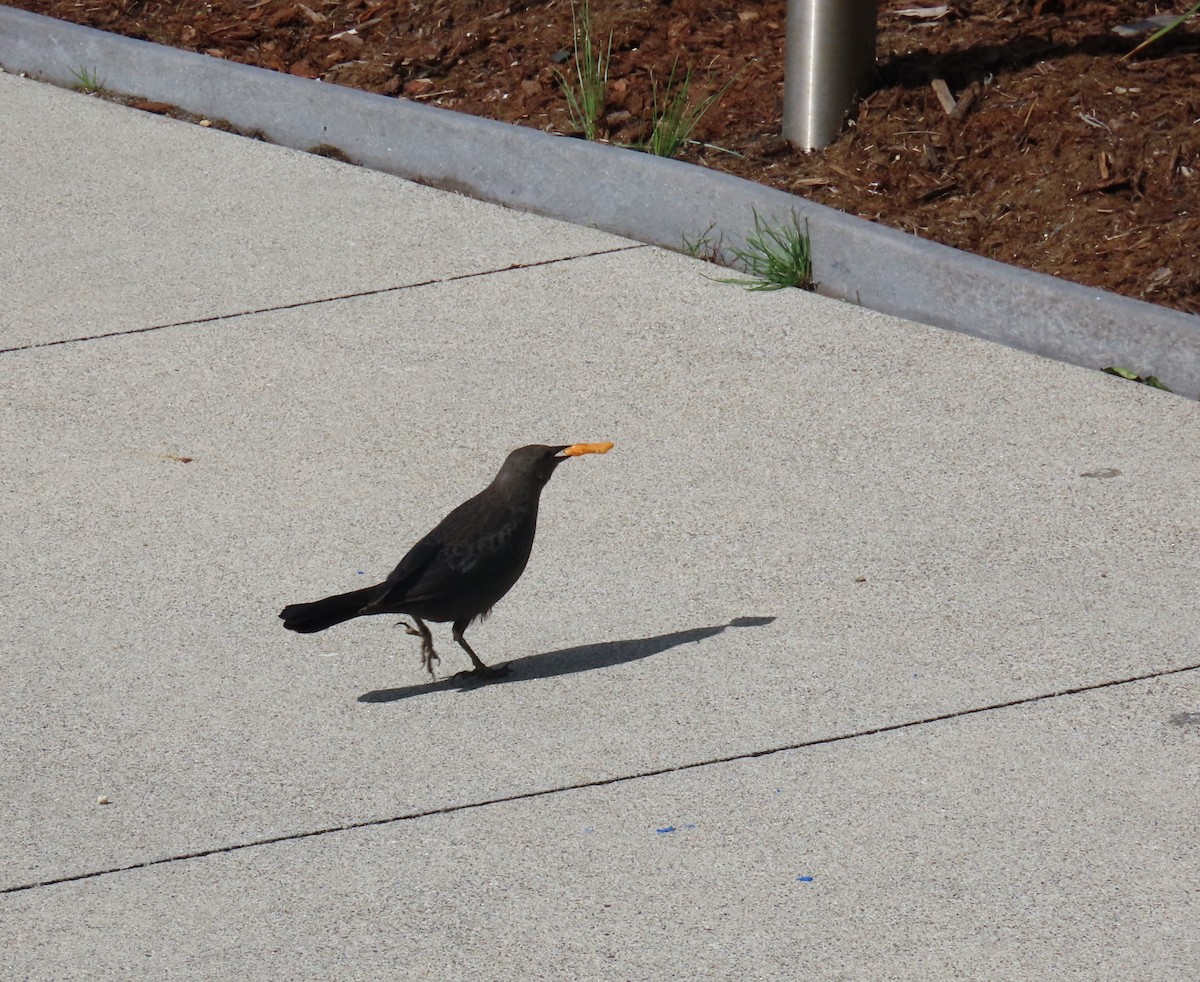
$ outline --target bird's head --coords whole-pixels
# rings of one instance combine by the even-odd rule
[[[532,484],[540,488],[548,482],[558,466],[567,460],[581,455],[606,453],[615,445],[610,442],[552,446],[548,445],[531,445],[520,448],[510,453],[496,478],[496,483]]]

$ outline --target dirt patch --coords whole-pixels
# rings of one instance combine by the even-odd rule
[[[702,123],[680,158],[737,175],[980,255],[1200,314],[1200,28],[1178,28],[1140,57],[1121,59],[1137,43],[1111,31],[1148,15],[1145,3],[1039,0],[958,2],[934,19],[900,14],[929,0],[882,0],[879,15],[878,78],[833,146],[808,154],[781,140],[785,1],[730,3],[708,0],[592,0],[598,37],[613,41],[604,136],[615,143],[638,143],[648,134],[653,76],[661,86],[675,62],[691,69],[697,99],[736,79]],[[5,0],[12,6],[155,42],[545,130],[574,132],[555,70],[571,68],[572,12],[569,0],[416,0],[408,3],[365,0],[172,0]],[[942,79],[961,108],[949,115],[931,85]]]

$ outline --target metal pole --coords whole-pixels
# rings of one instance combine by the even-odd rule
[[[846,113],[874,68],[878,0],[788,0],[786,19],[786,54],[783,117],[783,136],[799,148],[807,150],[825,146],[837,136]]]

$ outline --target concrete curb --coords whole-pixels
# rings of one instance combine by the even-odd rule
[[[794,214],[809,223],[819,292],[887,313],[991,340],[1033,353],[1092,368],[1115,365],[1158,376],[1177,393],[1200,394],[1200,318],[974,256],[740,179],[691,165],[264,70],[86,28],[0,6],[0,67],[68,87],[77,83],[73,70],[95,70],[108,91],[170,103],[190,112],[220,118],[284,146],[306,150],[322,145],[334,145],[357,164],[428,185],[674,249],[705,232],[727,244],[740,244],[755,212],[775,222]]]

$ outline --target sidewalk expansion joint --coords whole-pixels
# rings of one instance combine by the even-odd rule
[[[505,266],[362,291],[214,315],[77,337],[35,342],[0,349],[0,355],[43,348],[149,333],[172,328],[193,326],[359,298],[381,295],[515,271],[531,269],[624,252],[652,248],[642,242],[612,248],[524,263],[515,263]]]
[[[1,888],[0,895],[74,882],[180,862],[233,853],[248,849],[436,816],[477,810],[491,806],[540,798],[567,792],[609,786],[717,765],[756,759],[784,753],[901,731],[975,715],[1133,684],[1200,670],[1197,664],[1049,692],[898,723],[890,724],[753,751],[749,751],[676,765],[453,805],[427,809],[406,814],[262,838],[232,845],[190,852],[126,865]]]

